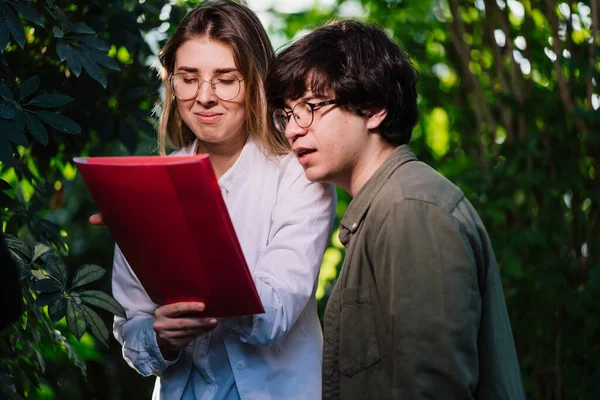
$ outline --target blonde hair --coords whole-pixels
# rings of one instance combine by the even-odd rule
[[[159,153],[165,154],[167,145],[175,149],[179,149],[192,143],[196,137],[183,121],[178,111],[170,83],[170,77],[174,70],[176,52],[183,43],[193,38],[204,37],[223,43],[231,48],[236,66],[242,75],[246,86],[245,104],[247,109],[244,123],[245,131],[266,154],[283,154],[289,152],[289,145],[285,136],[277,131],[268,115],[268,106],[264,86],[270,62],[274,59],[274,52],[267,35],[258,18],[251,10],[230,0],[217,0],[207,1],[193,8],[179,25],[175,33],[167,42],[158,55],[161,65],[160,74],[165,93],[160,119],[158,141]]]

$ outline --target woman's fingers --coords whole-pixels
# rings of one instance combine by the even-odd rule
[[[88,220],[89,220],[90,224],[99,226],[103,226],[104,224],[103,218],[101,214],[94,214],[90,216]]]

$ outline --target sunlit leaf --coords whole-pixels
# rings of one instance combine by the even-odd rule
[[[40,80],[39,76],[35,75],[25,80],[21,86],[20,91],[21,97],[22,99],[26,98],[32,94],[36,91],[37,91],[40,85]]]
[[[72,288],[79,287],[97,280],[101,278],[105,274],[105,270],[98,265],[90,264],[85,264],[78,268],[75,274],[73,279]]]
[[[54,292],[58,291],[62,289],[62,285],[54,279],[48,278],[40,280],[39,280],[34,283],[33,286],[34,289],[41,292]]]
[[[33,253],[32,257],[31,262],[34,262],[40,257],[52,250],[53,249],[49,246],[43,243],[35,243],[33,246]]]
[[[72,134],[76,134],[81,132],[79,125],[72,120],[57,113],[49,111],[34,111],[35,115],[44,122],[57,129],[64,132]]]
[[[76,304],[73,300],[69,299],[68,302],[66,320],[67,318],[67,326],[70,332],[74,335],[77,340],[80,340],[84,333],[85,333],[86,325],[85,317],[81,309],[81,306]]]
[[[66,315],[68,306],[68,299],[63,296],[58,297],[53,303],[48,306],[48,314],[52,322],[56,324]]]
[[[107,347],[108,347],[109,332],[101,317],[91,308],[81,303],[80,307],[82,308],[86,323],[90,330],[93,335],[97,338]]]
[[[60,107],[70,102],[74,99],[66,95],[56,94],[42,94],[31,100],[30,105],[41,107],[48,108]]]
[[[42,144],[47,145],[49,140],[48,134],[46,129],[40,120],[32,114],[27,112],[25,115],[26,124],[31,135],[36,139]]]
[[[2,179],[0,179],[0,191],[4,191],[12,189],[12,186],[6,181]]]
[[[101,291],[97,290],[87,290],[89,291],[82,292],[79,296],[83,302],[92,305],[102,308],[118,316],[125,318],[126,316],[125,312],[123,308],[114,298],[107,294]]]

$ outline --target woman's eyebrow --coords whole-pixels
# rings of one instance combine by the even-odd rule
[[[212,71],[216,74],[220,74],[234,72],[238,72],[237,68],[230,67],[226,68],[218,68]],[[181,66],[178,69],[178,71],[183,71],[191,73],[198,73],[199,69],[195,67]]]

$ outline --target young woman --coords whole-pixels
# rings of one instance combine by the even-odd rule
[[[334,210],[334,191],[332,186],[309,183],[294,156],[289,154],[286,138],[270,127],[263,84],[273,51],[266,34],[255,14],[245,7],[228,0],[204,2],[189,13],[160,53],[165,96],[160,123],[159,148],[164,155],[166,144],[175,149],[176,155],[209,154],[226,204],[258,292],[266,312],[259,315],[222,319],[202,318],[202,303],[179,303],[160,306],[151,301],[118,248],[114,254],[113,295],[125,307],[127,319],[115,318],[114,334],[122,345],[124,359],[142,375],[157,375],[154,398],[169,399],[320,399],[322,336],[316,309],[315,293],[321,260],[329,236]]]

